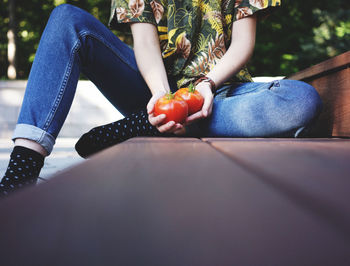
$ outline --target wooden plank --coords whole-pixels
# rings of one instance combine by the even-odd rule
[[[241,167],[206,143],[196,139],[189,141],[143,141],[135,139],[113,147],[95,156],[83,163],[59,175],[39,186],[26,190],[0,202],[0,213],[5,214],[0,221],[1,234],[0,241],[1,263],[5,265],[323,265],[326,260],[335,265],[348,265],[350,248],[346,234],[326,221],[319,218],[314,210],[306,210],[285,197],[278,191]]]
[[[350,140],[295,140],[287,139],[283,140],[273,139],[269,140],[255,139],[250,140],[244,139],[216,139],[206,139],[212,146],[225,153],[236,162],[242,165],[243,168],[260,175],[263,180],[283,193],[289,198],[308,208],[317,209],[320,216],[336,226],[348,232],[350,228],[350,196],[349,192],[350,184]]]
[[[312,132],[312,135],[320,137],[331,136],[339,137],[344,136],[350,136],[350,67],[323,77],[308,82],[315,87],[320,95],[323,102],[323,110]]]
[[[306,69],[292,75],[288,77],[288,79],[301,80],[305,80],[314,79],[318,76],[328,75],[327,74],[327,73],[338,70],[339,69],[343,69],[349,67],[350,63],[350,51],[349,51],[342,54],[322,62]]]

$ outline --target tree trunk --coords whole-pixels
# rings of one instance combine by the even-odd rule
[[[8,60],[9,64],[7,74],[9,79],[16,79],[17,74],[16,71],[16,31],[15,10],[15,0],[9,0],[8,4],[9,12],[9,29],[7,33],[8,41]]]

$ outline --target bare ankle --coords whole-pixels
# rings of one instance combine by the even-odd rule
[[[36,142],[32,140],[21,138],[19,138],[15,140],[15,146],[22,146],[33,150],[39,153],[45,157],[48,155],[46,150],[45,150],[43,146],[42,146]]]

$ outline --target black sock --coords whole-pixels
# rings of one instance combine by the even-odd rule
[[[124,141],[130,138],[138,136],[165,136],[165,134],[161,134],[157,129],[157,128],[151,125],[148,120],[148,115],[145,109],[144,111],[140,111],[122,119],[112,123],[93,128],[93,129],[83,135],[78,141],[75,146],[75,148],[79,155],[85,158],[93,154],[106,148],[116,144]]]
[[[36,184],[37,179],[44,162],[44,156],[37,152],[22,146],[15,146],[11,154],[10,159],[7,170],[5,174],[0,183],[0,196],[4,196],[14,191],[19,188],[32,184]]]

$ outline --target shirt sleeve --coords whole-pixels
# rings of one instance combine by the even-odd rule
[[[270,11],[271,11],[273,7],[276,7],[281,5],[281,0],[235,0],[234,11],[234,20],[238,20],[243,18],[255,14],[253,13],[257,13],[259,19],[260,18],[267,16]]]
[[[109,24],[111,27],[117,29],[124,24],[133,22],[150,23],[156,25],[159,21],[159,10],[164,10],[159,1],[155,0],[111,0],[111,14]]]

